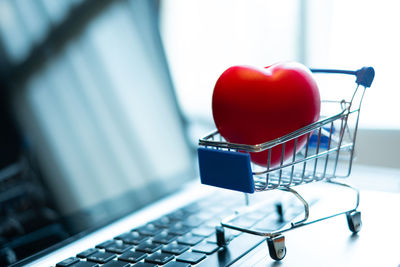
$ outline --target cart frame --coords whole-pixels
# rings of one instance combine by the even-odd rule
[[[333,104],[338,111],[313,123],[286,135],[265,143],[255,145],[237,144],[225,141],[218,131],[214,131],[199,140],[199,146],[198,151],[201,183],[246,193],[246,204],[248,204],[248,193],[272,190],[276,189],[293,194],[302,204],[304,208],[304,216],[297,221],[291,222],[276,230],[265,232],[239,226],[232,223],[239,214],[221,220],[221,226],[217,226],[216,231],[217,243],[221,246],[226,245],[229,241],[225,234],[224,228],[236,230],[247,233],[266,237],[270,254],[273,259],[280,260],[284,258],[286,254],[285,238],[282,233],[297,228],[337,216],[346,214],[349,228],[354,234],[361,230],[361,213],[357,210],[360,200],[359,190],[345,183],[332,180],[336,178],[344,178],[350,176],[354,154],[354,149],[356,140],[360,109],[366,88],[371,86],[375,73],[373,67],[364,67],[355,71],[327,69],[310,69],[315,73],[354,75],[356,79],[356,87],[350,101],[322,101],[322,106]],[[353,190],[356,196],[354,208],[309,221],[310,205],[293,187],[295,186],[320,181]],[[261,167],[252,163],[249,154],[267,151],[268,158],[267,166]],[[278,149],[278,145],[281,150],[281,160],[279,166],[270,166],[272,148]],[[291,159],[284,161],[286,142],[294,142],[294,151]],[[306,144],[301,150],[296,152],[296,148],[299,138],[306,136]]]

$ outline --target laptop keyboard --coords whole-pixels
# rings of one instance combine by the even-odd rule
[[[244,202],[243,196],[239,194],[233,195],[229,194],[225,196],[220,195],[211,197],[192,203],[169,214],[163,216],[149,223],[133,229],[128,232],[117,235],[113,240],[107,240],[58,263],[55,267],[128,267],[132,266],[139,267],[148,267],[161,266],[170,267],[207,266],[226,266],[232,264],[252,249],[264,241],[265,237],[251,235],[237,231],[225,229],[227,238],[231,241],[226,247],[218,247],[214,227],[220,225],[221,219],[233,214],[237,207],[243,206]],[[239,217],[235,220],[235,224],[245,227],[255,227],[260,224],[265,229],[275,229],[283,226],[291,220],[283,220],[274,210],[276,199],[272,199],[261,209],[249,214],[244,217]],[[301,208],[288,205],[292,219],[303,212]]]

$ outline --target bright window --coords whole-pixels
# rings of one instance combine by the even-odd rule
[[[397,64],[400,60],[400,55],[397,51],[400,46],[400,36],[397,32],[396,25],[400,25],[400,18],[397,14],[400,7],[400,2],[390,0],[374,1],[357,0],[353,1],[336,0],[322,1],[312,0],[306,1],[296,0],[276,1],[238,0],[234,1],[228,0],[215,1],[209,0],[171,0],[162,2],[161,28],[172,73],[180,102],[186,115],[193,122],[213,127],[211,111],[211,97],[214,84],[220,74],[230,65],[245,64],[263,66],[269,65],[278,61],[293,60],[302,62],[310,67],[327,68],[357,69],[363,66],[374,66],[376,73],[375,80],[371,89],[367,91],[363,103],[360,124],[360,128],[400,129],[400,119],[396,118],[400,111],[398,103],[400,92],[396,83],[397,71]],[[335,93],[344,94],[355,87],[350,83],[350,87],[334,86]],[[320,87],[321,91],[328,90]]]

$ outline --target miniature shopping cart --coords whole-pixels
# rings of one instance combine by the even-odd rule
[[[322,100],[320,120],[274,140],[260,144],[252,145],[229,143],[216,131],[211,133],[200,139],[198,151],[201,183],[222,188],[248,193],[267,191],[276,189],[292,193],[304,209],[304,217],[297,221],[290,222],[283,226],[271,231],[261,231],[251,227],[245,227],[235,224],[238,216],[243,216],[242,212],[221,221],[221,225],[216,228],[217,243],[221,246],[226,245],[227,241],[224,233],[226,228],[266,237],[270,255],[275,260],[282,260],[286,254],[285,238],[282,233],[303,226],[340,215],[346,215],[349,228],[354,234],[361,230],[361,213],[357,210],[359,203],[359,191],[355,188],[334,178],[344,178],[350,175],[354,154],[354,149],[361,105],[366,88],[370,87],[374,78],[374,69],[370,67],[364,67],[356,71],[321,69],[310,69],[314,73],[322,73],[326,76],[337,76],[342,78],[346,75],[352,75],[356,77],[356,88],[350,96],[350,100]],[[355,207],[351,209],[313,220],[309,220],[310,204],[292,187],[321,181],[332,185],[353,190],[356,197]],[[268,157],[267,166],[261,167],[251,162],[250,153],[262,152]],[[282,152],[280,163],[277,167],[270,164],[272,149],[279,147]],[[285,145],[294,142],[295,149],[289,160],[284,161]],[[306,137],[306,143],[301,150],[296,152],[296,146],[299,139]]]

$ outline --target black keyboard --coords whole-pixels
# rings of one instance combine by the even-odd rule
[[[215,227],[220,225],[221,219],[233,214],[238,207],[243,206],[244,202],[243,196],[239,194],[229,194],[224,196],[218,195],[206,198],[188,205],[149,223],[133,229],[128,232],[117,235],[113,240],[107,240],[58,263],[55,267],[126,267],[130,266],[141,267],[161,266],[170,267],[185,267],[193,265],[200,266],[227,266],[235,262],[259,244],[265,241],[265,237],[251,235],[237,231],[226,229],[224,234],[229,242],[227,246],[217,246]],[[235,224],[244,227],[254,227],[260,225],[265,229],[276,229],[287,224],[289,220],[282,220],[282,214],[275,213],[275,206],[276,198],[272,200],[260,209],[235,219]],[[302,208],[290,208],[291,219],[302,213]]]

